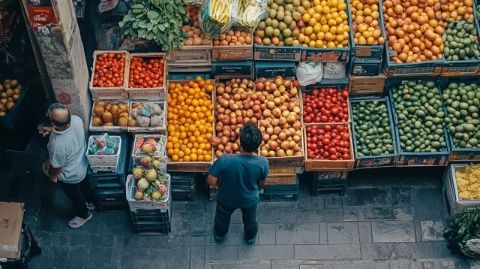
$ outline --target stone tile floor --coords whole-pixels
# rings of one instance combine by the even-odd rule
[[[58,186],[41,177],[38,170],[28,170],[21,166],[15,173],[1,173],[0,200],[26,202],[25,220],[42,248],[42,255],[33,258],[30,263],[30,269],[56,268],[69,269],[93,268],[192,269],[392,269],[427,269],[480,268],[475,262],[451,254],[441,234],[449,216],[442,192],[442,169],[386,169],[354,172],[349,179],[347,192],[343,197],[332,194],[313,197],[308,193],[308,185],[302,182],[302,191],[297,202],[261,202],[258,215],[260,226],[256,245],[250,246],[244,243],[240,211],[234,214],[228,236],[224,243],[218,244],[213,240],[211,234],[215,203],[207,200],[206,195],[200,192],[196,202],[172,202],[172,233],[168,235],[140,236],[132,234],[128,211],[104,212],[95,212],[92,220],[83,229],[73,230],[68,228],[67,221],[71,213],[70,204]],[[41,160],[37,154],[30,158],[20,157],[19,163],[33,162]]]

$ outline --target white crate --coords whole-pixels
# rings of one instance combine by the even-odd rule
[[[86,154],[88,160],[91,168],[95,173],[101,171],[116,172],[120,157],[121,150],[122,144],[122,140],[120,136],[111,136],[112,139],[118,140],[118,147],[117,152],[113,155],[90,155],[88,147]],[[88,145],[92,144],[94,139],[102,135],[91,135],[88,140]]]
[[[134,159],[138,157],[140,157],[147,154],[139,152],[137,152],[136,148],[136,144],[138,139],[149,138],[149,137],[157,139],[160,139],[164,141],[164,145],[160,148],[160,154],[153,154],[150,156],[155,157],[166,157],[166,152],[165,147],[166,149],[167,138],[165,135],[153,134],[136,134],[134,137],[132,152],[132,156]]]
[[[446,190],[447,201],[453,214],[459,214],[472,209],[480,208],[480,200],[463,200],[459,198],[458,190],[455,173],[458,170],[462,170],[466,168],[468,164],[450,164],[447,169],[444,176],[445,192]]]
[[[135,197],[136,188],[135,187],[135,181],[132,175],[127,175],[126,186],[126,198],[131,212],[137,212],[137,210],[159,210],[162,212],[166,212],[168,209],[170,201],[171,184],[170,175],[166,174],[168,176],[167,185],[168,189],[164,200],[160,201],[152,201],[136,200]]]

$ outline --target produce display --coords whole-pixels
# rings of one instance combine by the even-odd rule
[[[239,0],[205,0],[202,5],[200,12],[200,17],[201,27],[203,31],[207,37],[214,37],[230,29],[235,21],[237,14]]]
[[[252,45],[252,38],[251,33],[244,31],[234,30],[230,30],[221,34],[219,37],[214,39],[214,46],[235,46],[248,45]]]
[[[352,103],[353,123],[355,139],[356,139],[357,154],[359,157],[368,156],[376,156],[394,154],[394,147],[393,138],[391,132],[390,120],[386,103],[375,100],[371,101],[363,101]]]
[[[443,92],[443,98],[447,112],[447,116],[445,119],[449,132],[452,137],[454,146],[460,148],[480,148],[480,120],[479,116],[480,102],[480,87],[475,83],[450,83],[447,88]]]
[[[213,124],[214,120],[212,99],[211,95],[214,89],[214,83],[210,80],[205,80],[198,76],[195,80],[180,82],[171,81],[169,87],[167,120],[168,118],[168,137],[167,150],[168,156],[172,161],[177,162],[203,161],[208,162],[212,160],[212,149],[210,142],[213,136]]]
[[[409,81],[398,86],[393,89],[392,96],[394,108],[398,122],[397,126],[400,140],[401,150],[405,152],[437,152],[446,150],[446,143],[444,133],[444,119],[445,115],[441,98],[439,91],[434,82],[429,81],[425,83],[414,81]]]
[[[189,15],[189,22],[188,24],[183,26],[183,31],[187,34],[188,38],[186,40],[183,45],[190,46],[210,45],[211,44],[211,40],[203,37],[203,34],[201,29],[200,28],[198,15],[199,9],[195,6],[190,5],[188,6],[187,7],[187,11]]]
[[[120,87],[124,86],[125,62],[125,53],[119,53],[108,52],[104,53],[101,53],[96,56],[92,83],[94,87]]]
[[[444,36],[444,44],[445,42],[444,55],[445,59],[451,61],[465,60],[480,59],[480,52],[476,29],[473,20],[472,22],[460,21],[449,21]]]
[[[247,29],[252,32],[255,30],[260,20],[266,16],[267,8],[267,0],[241,0],[239,4],[238,16],[237,18],[236,25],[241,28]]]
[[[356,45],[383,45],[385,40],[384,41],[379,23],[380,16],[379,9],[379,0],[354,0],[350,2],[352,18],[354,37],[354,41]]]
[[[144,156],[136,166],[132,170],[132,175],[135,181],[136,190],[134,197],[137,200],[154,201],[158,201],[165,200],[168,194],[169,175],[165,174],[160,171],[161,166],[159,160],[155,161],[152,157],[148,156]]]
[[[453,216],[443,234],[448,244],[448,248],[454,252],[463,254],[468,257],[477,259],[480,258],[480,253],[478,249],[478,236],[480,233],[480,226],[477,224],[480,219],[480,209],[476,209],[472,208],[472,210],[468,210],[460,214],[456,214]]]
[[[260,147],[260,154],[265,157],[280,157],[303,156],[302,141],[302,129],[301,117],[302,117],[298,87],[298,82],[278,76],[275,79],[269,80],[262,78],[256,82],[256,89],[257,99],[261,100],[260,108],[262,112],[262,118],[259,122],[260,130],[263,135],[263,141]]]
[[[211,141],[215,151],[215,156],[219,157],[224,153],[239,153],[240,149],[239,135],[240,129],[244,124],[249,123],[256,124],[262,118],[261,105],[264,100],[264,96],[260,94],[255,93],[255,82],[247,79],[232,79],[225,82],[221,82],[216,84],[215,116],[216,120],[215,129],[215,136]]]
[[[13,79],[5,79],[0,85],[0,118],[5,117],[9,111],[13,108],[18,100],[22,94],[23,87],[17,80]]]
[[[416,0],[387,0],[383,2],[383,9],[385,28],[388,38],[388,48],[393,52],[391,60],[397,63],[408,63],[439,60],[443,58],[442,55],[446,46],[443,39],[449,21],[473,21],[473,4],[471,0],[443,3],[439,1],[435,0],[424,2],[420,2]],[[457,28],[458,32],[451,32],[452,37],[463,38],[455,35],[462,30]]]
[[[160,0],[151,0],[147,1],[141,0],[134,0],[129,2],[130,8],[128,14],[123,17],[119,24],[125,35],[135,38],[143,39],[148,41],[152,41],[161,46],[162,50],[166,52],[180,47],[187,37],[186,33],[182,30],[182,26],[188,19],[182,0],[172,0],[168,1]]]
[[[142,157],[145,155],[157,157],[161,157],[165,156],[165,152],[166,138],[165,136],[161,135],[155,137],[151,137],[147,136],[145,137],[137,135],[135,138],[135,142],[133,151],[133,155]],[[141,165],[144,163],[140,161]]]
[[[352,160],[351,150],[349,128],[348,124],[317,124],[315,125],[309,125],[305,127],[306,135],[306,142],[307,156],[309,159],[324,160]]]
[[[461,200],[480,200],[480,186],[479,182],[480,174],[480,165],[468,165],[464,168],[457,168],[455,171],[455,178],[458,191],[458,195]]]
[[[165,114],[163,108],[162,110],[163,104],[156,102],[146,102],[132,101],[131,118],[136,121],[136,125],[134,126],[141,127],[159,127],[164,126],[165,122]]]
[[[349,94],[348,90],[339,90],[335,88],[327,87],[328,88],[314,89],[311,94],[304,94],[303,107],[304,112],[303,119],[305,123],[321,123],[334,122],[339,123],[344,122],[348,122],[349,118],[348,98]]]
[[[164,77],[166,70],[164,70],[165,66],[165,59],[162,57],[147,57],[135,56],[130,59],[129,79],[128,88],[157,88],[162,86],[165,84]]]
[[[122,101],[96,101],[93,106],[91,125],[95,127],[102,126],[118,126],[123,127],[136,125],[136,121],[129,117],[129,104]]]
[[[90,140],[90,142],[88,146],[88,155],[114,155],[117,153],[120,146],[120,140],[118,137],[114,137],[110,136],[106,133],[104,134],[96,137]]]
[[[343,0],[325,1],[316,0],[312,1],[286,0],[268,0],[268,18],[261,22],[258,27],[256,33],[255,43],[260,45],[291,46],[303,45],[304,47],[319,48],[343,48],[348,47],[349,35],[349,28],[347,10],[347,5]]]

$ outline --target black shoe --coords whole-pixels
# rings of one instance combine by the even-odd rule
[[[215,234],[217,233],[213,232],[215,240],[218,242],[220,242],[224,240],[225,238],[225,236],[219,236]]]
[[[246,243],[250,245],[251,245],[255,244],[256,240],[255,236],[254,238],[248,239],[246,239]]]

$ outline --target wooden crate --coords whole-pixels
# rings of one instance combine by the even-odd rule
[[[336,123],[339,124],[348,125],[348,130],[350,137],[350,152],[351,160],[329,160],[309,159],[307,154],[305,154],[305,171],[334,171],[343,170],[348,171],[353,170],[355,162],[354,155],[353,142],[352,138],[353,134],[351,130],[351,123]],[[306,131],[306,127],[312,125],[325,125],[323,124],[306,124],[303,129],[303,136],[304,136],[303,140],[305,144],[305,152],[308,152],[307,140]]]
[[[105,132],[110,133],[110,132],[115,133],[123,132],[127,131],[128,127],[126,126],[93,126],[92,123],[93,118],[94,114],[94,108],[97,101],[95,101],[92,106],[90,119],[89,130],[91,132],[101,133]],[[102,101],[110,103],[115,103],[122,102],[126,103],[127,106],[130,107],[130,103],[129,101],[119,100],[102,100]]]
[[[384,90],[386,78],[383,74],[378,76],[370,76],[366,77],[362,76],[350,76],[350,93],[353,95],[382,95]]]
[[[192,172],[201,173],[208,172],[208,169],[212,163],[214,156],[214,150],[212,145],[211,152],[212,156],[211,161],[179,162],[175,162],[168,158],[167,163],[167,172]],[[170,80],[169,83],[178,83],[182,84],[190,82],[188,80],[180,80],[174,81]],[[214,92],[213,90],[211,97],[212,104],[214,104]],[[215,120],[212,124],[215,130]],[[213,82],[215,88],[215,80],[209,80]],[[214,115],[214,111],[212,111],[212,115]],[[168,126],[168,121],[167,124]]]
[[[116,100],[127,99],[128,95],[125,90],[127,86],[128,79],[129,63],[129,53],[126,51],[94,51],[93,56],[93,63],[92,74],[89,83],[89,88],[92,94],[93,100]],[[117,87],[99,87],[93,86],[94,75],[97,58],[97,56],[104,53],[125,54],[124,79],[124,85]]]
[[[132,100],[165,100],[167,96],[165,88],[167,84],[167,61],[165,53],[130,53],[129,56],[129,65],[130,61],[133,57],[152,58],[164,58],[163,81],[163,85],[159,86],[160,87],[145,88],[129,87],[129,83],[130,77],[128,72],[126,91],[128,94],[128,98]]]
[[[212,60],[217,61],[223,61],[252,60],[253,58],[253,44],[251,45],[227,46],[212,46]]]
[[[178,50],[174,50],[167,54],[167,62],[169,66],[188,66],[192,64],[201,65],[210,65],[212,58],[212,44],[208,45],[194,46],[184,46]]]
[[[155,102],[141,102],[144,103],[159,103],[163,110],[163,124],[159,126],[147,127],[142,127],[138,126],[134,127],[128,127],[128,132],[137,133],[153,133],[166,134],[167,113],[167,102],[165,101],[159,101]],[[130,117],[134,118],[131,116],[133,103],[137,101],[131,101],[130,104]]]

